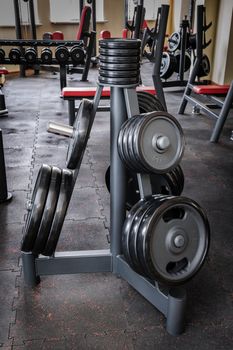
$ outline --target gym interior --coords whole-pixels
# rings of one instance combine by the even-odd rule
[[[233,329],[233,269],[232,259],[233,237],[233,117],[233,1],[227,0],[1,0],[0,5],[0,348],[5,350],[36,349],[166,349],[231,350]]]

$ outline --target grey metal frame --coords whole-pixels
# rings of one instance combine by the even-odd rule
[[[122,123],[128,118],[139,113],[138,101],[135,87],[129,86],[124,87],[112,86],[110,102],[111,104],[110,118],[111,128],[111,141],[110,150],[111,164],[110,214],[111,221],[110,226],[110,233],[111,237],[109,250],[97,250],[85,251],[63,252],[55,253],[53,257],[34,256],[32,253],[26,253],[22,252],[22,258],[25,283],[30,286],[34,287],[40,280],[41,275],[107,272],[111,272],[123,278],[161,312],[162,312],[167,319],[166,326],[167,332],[172,335],[176,335],[181,334],[184,330],[184,317],[186,301],[186,291],[182,288],[167,288],[167,292],[161,291],[157,282],[146,279],[132,270],[123,257],[121,249],[122,229],[126,214],[125,204],[126,194],[126,172],[125,167],[118,154],[117,145],[117,139]],[[140,194],[142,198],[152,193],[148,175],[138,175]],[[95,95],[93,113],[95,114],[98,106],[103,86],[99,86]],[[76,172],[75,177],[77,176],[78,172]]]

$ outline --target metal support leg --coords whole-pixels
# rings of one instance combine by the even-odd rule
[[[166,329],[168,333],[175,336],[181,334],[184,330],[185,313],[186,301],[186,292],[184,289],[178,288],[174,288],[169,291],[168,300],[167,318]]]
[[[4,115],[8,113],[8,111],[6,107],[5,101],[5,97],[1,89],[1,86],[0,88],[0,115]]]
[[[40,281],[40,277],[36,275],[36,266],[35,262],[36,256],[31,253],[28,253],[22,252],[22,262],[23,268],[24,280],[27,285],[31,287],[35,287]]]
[[[61,65],[60,68],[60,86],[61,92],[63,88],[66,87],[67,83],[66,76],[66,67],[65,65]]]
[[[213,131],[211,137],[210,141],[213,142],[217,142],[219,138],[225,122],[233,103],[233,80],[224,102],[223,106],[219,115]]]
[[[111,162],[110,187],[110,191],[111,195],[110,202],[110,214],[111,222],[110,226],[111,238],[110,249],[112,253],[113,257],[113,273],[117,273],[116,258],[121,252],[121,234],[122,228],[125,218],[126,184],[126,176],[125,167],[119,157],[117,147],[117,140],[120,128],[123,123],[127,118],[127,113],[124,98],[124,93],[122,88],[115,87],[111,87],[111,110],[110,114],[111,122],[111,147],[110,145]]]
[[[4,152],[2,136],[2,131],[0,128],[0,203],[7,201],[12,199],[12,194],[8,192],[7,187],[6,175],[5,168]]]

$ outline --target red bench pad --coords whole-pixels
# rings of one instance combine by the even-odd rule
[[[96,92],[97,87],[64,87],[62,91],[62,96],[65,98],[83,98],[94,97]],[[139,86],[135,89],[138,91],[143,91],[148,92],[154,95],[156,94],[155,88],[151,86],[145,87],[147,86]],[[110,97],[110,88],[109,86],[105,86],[102,91],[101,97]]]
[[[214,95],[221,94],[225,94],[225,96],[228,92],[230,85],[195,85],[193,88],[193,92],[195,92],[197,94]]]
[[[8,74],[8,70],[7,69],[3,67],[4,68],[0,68],[0,75],[3,74],[5,75]]]

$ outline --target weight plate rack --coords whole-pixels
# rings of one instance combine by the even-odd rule
[[[113,78],[109,75],[99,75],[99,82],[93,102],[82,102],[82,106],[73,127],[69,126],[50,125],[50,131],[65,134],[71,137],[69,157],[79,152],[74,151],[77,142],[82,151],[74,162],[75,170],[66,170],[72,179],[72,185],[68,182],[63,189],[67,186],[69,194],[76,180],[104,86],[109,85],[111,90],[110,109],[111,144],[110,151],[110,176],[109,180],[110,194],[110,249],[102,250],[92,250],[69,252],[54,252],[58,236],[54,229],[54,239],[50,239],[51,247],[43,248],[42,255],[33,254],[33,251],[22,251],[22,258],[25,283],[33,287],[38,283],[41,275],[107,272],[113,273],[123,278],[140,293],[166,317],[166,330],[173,335],[178,335],[184,331],[184,316],[186,300],[186,291],[180,285],[193,276],[203,264],[208,249],[209,237],[209,228],[208,221],[202,209],[190,199],[169,194],[161,194],[153,195],[152,186],[150,179],[151,174],[145,173],[143,167],[138,173],[137,160],[129,154],[140,155],[139,149],[143,148],[145,137],[143,132],[137,134],[139,148],[129,147],[135,137],[131,127],[147,126],[146,117],[149,121],[158,115],[166,116],[159,121],[159,131],[157,135],[153,124],[150,140],[155,136],[155,142],[163,151],[171,146],[174,151],[177,146],[180,161],[183,144],[183,135],[177,123],[171,118],[163,111],[140,114],[136,88],[140,74],[139,69],[133,78],[127,74],[127,70],[123,66],[125,73],[124,79],[120,73]],[[121,50],[138,50],[138,57],[134,55],[135,60],[139,62],[140,50],[140,41],[136,39],[106,39],[100,41],[100,48],[114,50],[114,55],[108,56],[106,50],[102,62],[109,63],[108,57],[114,57],[115,64],[122,64]],[[127,169],[119,154],[119,135],[125,124],[127,127],[120,143],[125,159],[131,161],[133,176],[137,178],[137,182],[140,198],[126,214],[127,190]],[[181,193],[184,182],[182,170],[175,160],[171,166],[160,168],[160,174],[156,174],[161,180],[166,168],[169,172],[174,186],[176,178],[176,190]],[[193,230],[198,238],[192,242],[187,231],[189,225],[194,225]],[[42,205],[47,211],[46,194],[48,199],[48,185],[42,197],[43,201]],[[160,246],[166,254],[165,261],[158,251]],[[170,159],[164,151],[165,164],[170,164]],[[105,71],[116,72],[122,71],[119,67],[115,70],[111,67]],[[60,199],[60,191],[56,208],[62,208]],[[170,125],[168,129],[169,138],[166,134],[166,125]],[[170,251],[177,255],[178,259],[173,257]],[[48,178],[53,171],[50,166]],[[158,246],[156,236],[160,237]],[[38,214],[43,217],[41,209]],[[163,226],[161,231],[157,226]],[[172,142],[167,142],[170,137]],[[66,205],[69,199],[65,199]],[[196,259],[195,250],[198,254]],[[162,282],[163,288],[159,287]]]

